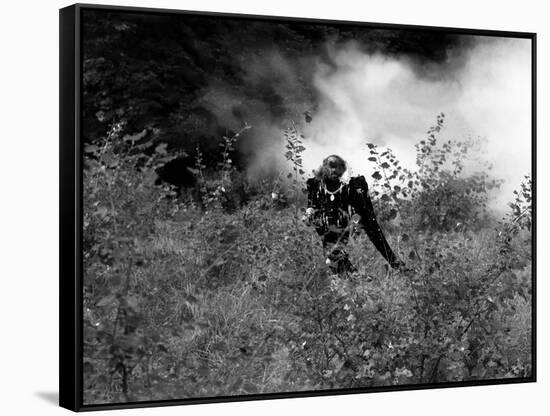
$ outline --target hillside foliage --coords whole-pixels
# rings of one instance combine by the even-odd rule
[[[182,155],[160,144],[152,150],[126,131],[124,122],[113,123],[108,133],[85,147],[83,247],[84,277],[84,403],[91,404],[349,388],[518,378],[532,375],[531,180],[527,176],[511,199],[509,216],[498,222],[488,219],[486,204],[489,191],[499,184],[486,173],[466,172],[462,169],[474,142],[470,140],[439,143],[438,138],[444,115],[416,146],[418,157],[415,171],[401,166],[398,155],[373,143],[366,143],[367,162],[377,168],[371,179],[371,196],[390,244],[408,266],[398,271],[391,270],[362,233],[349,242],[349,253],[360,274],[348,279],[329,274],[317,234],[299,220],[304,207],[302,158],[308,144],[294,124],[281,134],[286,143],[289,175],[250,184],[233,163],[234,148],[249,127],[218,139],[219,166],[208,172],[200,146],[191,149],[197,186],[189,194],[179,195],[174,187],[157,182],[157,168]]]

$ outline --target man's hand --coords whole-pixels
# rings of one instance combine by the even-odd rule
[[[310,226],[311,225],[313,221],[313,217],[315,212],[314,208],[310,207],[308,208],[307,208],[303,217],[302,216],[302,220],[306,225]]]

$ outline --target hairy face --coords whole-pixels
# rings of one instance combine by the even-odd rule
[[[342,176],[346,169],[346,165],[344,160],[337,156],[330,156],[323,161],[322,174],[323,172],[323,178],[334,181],[339,180]]]

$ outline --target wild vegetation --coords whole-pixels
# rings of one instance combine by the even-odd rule
[[[85,404],[254,394],[513,378],[531,376],[531,276],[531,180],[527,176],[512,196],[508,216],[497,221],[487,210],[488,195],[500,182],[491,179],[487,165],[479,172],[464,168],[478,142],[473,139],[440,143],[438,135],[444,124],[444,115],[439,115],[436,123],[416,145],[416,169],[406,169],[393,151],[365,142],[366,161],[376,168],[369,182],[376,211],[390,243],[408,267],[393,272],[362,233],[350,240],[350,255],[359,270],[359,277],[345,278],[329,274],[317,234],[300,221],[305,204],[302,158],[308,144],[295,124],[281,134],[286,142],[287,174],[249,182],[231,160],[236,143],[249,127],[220,139],[220,166],[206,168],[200,146],[195,147],[193,173],[197,185],[183,193],[157,181],[157,169],[182,154],[167,150],[166,146],[143,147],[138,136],[127,135],[124,122],[113,123],[109,133],[84,148],[84,400]]]

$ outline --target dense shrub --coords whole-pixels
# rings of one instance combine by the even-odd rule
[[[481,145],[481,139],[452,140],[439,144],[438,136],[444,124],[444,114],[439,114],[435,125],[427,131],[427,138],[419,141],[415,146],[417,153],[415,171],[402,166],[397,156],[389,149],[380,149],[376,144],[368,143],[369,153],[369,161],[375,165],[375,171],[373,175],[373,195],[378,202],[377,207],[382,220],[393,220],[401,213],[401,221],[417,229],[440,230],[451,230],[458,226],[477,226],[484,220],[487,213],[486,209],[490,191],[500,185],[501,181],[491,178],[488,173],[491,169],[490,165],[478,160],[477,166],[470,166],[466,174],[465,165],[476,160],[476,151]]]
[[[517,229],[525,229],[531,232],[532,224],[532,181],[530,175],[526,175],[523,182],[520,185],[520,190],[514,190],[515,200],[509,203],[509,207],[511,208],[511,212],[508,214],[508,218]]]

